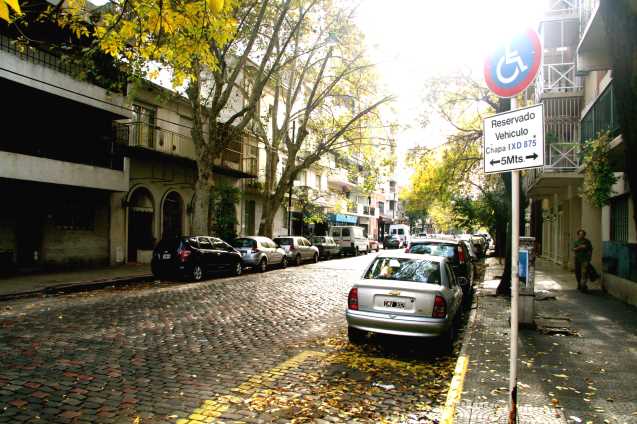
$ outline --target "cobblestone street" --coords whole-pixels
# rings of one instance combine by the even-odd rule
[[[423,345],[391,339],[354,349],[346,342],[344,313],[349,285],[358,278],[372,255],[270,271],[264,274],[248,273],[236,278],[218,278],[198,284],[158,285],[126,290],[105,290],[36,300],[8,302],[0,305],[0,422],[115,422],[120,423],[207,422],[288,422],[295,417],[301,421],[378,421],[382,419],[429,423],[444,402],[455,359],[428,357]]]

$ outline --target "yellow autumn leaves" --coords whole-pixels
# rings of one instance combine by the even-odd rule
[[[9,12],[9,6],[15,14],[19,15],[22,13],[19,4],[17,0],[0,0],[0,18],[8,22],[12,21],[11,20]],[[222,2],[223,4],[223,0],[219,0]]]

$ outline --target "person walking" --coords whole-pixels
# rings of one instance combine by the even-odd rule
[[[587,283],[589,278],[588,271],[592,255],[592,250],[593,250],[591,242],[586,237],[586,233],[582,228],[576,232],[578,237],[574,244],[573,250],[575,253],[575,273],[578,285],[578,291],[587,292]]]

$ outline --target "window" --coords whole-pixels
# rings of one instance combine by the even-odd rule
[[[316,187],[319,191],[320,190],[322,189],[321,184],[321,175],[317,175],[319,174],[315,175],[316,183]]]
[[[349,237],[350,235],[350,230],[348,228],[344,228],[343,230],[342,228],[342,236],[345,237]]]
[[[71,201],[59,203],[52,215],[54,223],[59,229],[69,230],[92,231],[95,227],[95,211],[92,205],[82,204]]]
[[[611,214],[610,231],[610,237],[611,241],[624,242],[628,242],[628,226],[629,222],[628,213],[628,195],[624,195],[611,200],[610,205]]]
[[[443,257],[452,258],[455,256],[456,249],[453,245],[433,244],[424,244],[417,243],[419,244],[412,244],[410,249],[410,253],[422,254],[426,254]]]
[[[154,148],[155,146],[156,109],[152,108],[136,104],[137,105],[133,105],[132,122],[133,129],[132,134],[133,138],[131,141],[132,145]]]
[[[403,235],[405,234],[404,229],[398,229],[398,233],[399,235]]]
[[[212,249],[212,245],[207,237],[199,237],[198,240],[200,249]]]
[[[440,263],[427,260],[420,260],[404,258],[386,258],[377,258],[370,267],[365,276],[366,279],[386,279],[404,281],[411,281],[441,285]]]
[[[380,214],[384,214],[384,202],[378,202],[378,206],[379,212]]]
[[[238,248],[255,248],[257,247],[257,243],[253,240],[248,238],[238,238],[234,240],[231,243],[233,247]]]
[[[447,275],[448,286],[451,288],[452,288],[456,287],[456,283],[455,276],[453,272],[450,268],[448,264],[445,264],[445,267]]]
[[[389,209],[392,211],[396,210],[395,209],[395,202],[394,200],[390,200],[389,205]]]
[[[337,238],[341,236],[341,232],[340,229],[333,229],[331,234],[332,234],[333,237],[337,237]]]

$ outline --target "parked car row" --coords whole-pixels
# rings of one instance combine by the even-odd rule
[[[307,261],[318,262],[320,258],[329,259],[347,253],[357,255],[363,252],[367,253],[373,249],[377,251],[381,248],[377,241],[375,245],[363,235],[361,227],[332,227],[332,234],[338,234],[338,237],[326,236],[313,237],[312,242],[301,236],[282,236],[272,239],[260,236],[239,237],[227,243],[218,238],[206,236],[188,236],[164,239],[160,241],[153,251],[151,266],[152,273],[157,278],[187,278],[198,282],[212,272],[222,272],[240,276],[244,268],[250,268],[263,272],[274,266],[285,268],[289,264],[300,265]]]

